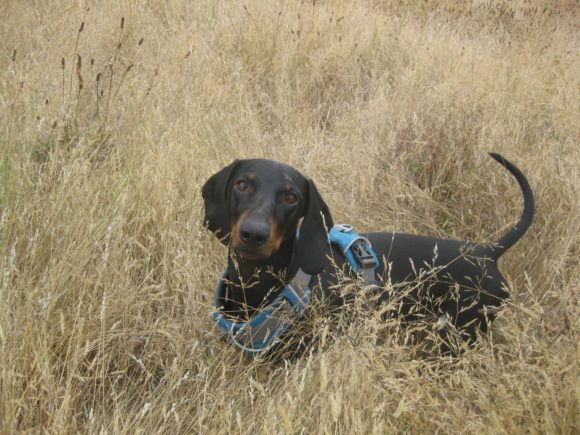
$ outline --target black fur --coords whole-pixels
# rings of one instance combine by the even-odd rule
[[[344,259],[339,251],[328,244],[327,233],[333,224],[331,214],[312,181],[290,166],[267,160],[255,159],[236,161],[211,177],[203,187],[207,227],[230,246],[228,295],[224,301],[225,311],[241,320],[248,320],[261,305],[269,303],[299,268],[316,276],[317,289],[325,299],[345,303],[338,295],[336,266],[342,267]],[[507,282],[498,269],[497,259],[522,237],[531,224],[534,212],[533,193],[524,175],[512,164],[501,156],[491,153],[492,157],[510,171],[521,187],[524,199],[524,208],[520,221],[494,244],[480,244],[472,242],[387,232],[365,233],[380,259],[378,303],[390,301],[397,295],[399,302],[396,311],[385,314],[401,316],[406,322],[421,318],[428,312],[435,320],[446,318],[451,326],[439,328],[441,337],[447,343],[449,330],[458,331],[460,337],[471,343],[475,340],[478,331],[486,331],[499,308],[509,296]],[[230,234],[233,228],[241,234]]]

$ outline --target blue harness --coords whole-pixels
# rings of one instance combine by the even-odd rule
[[[248,321],[234,321],[225,317],[221,303],[225,296],[227,267],[217,285],[215,292],[213,317],[222,335],[231,343],[242,350],[245,355],[255,357],[271,348],[277,339],[287,330],[291,323],[301,317],[311,300],[310,275],[299,269],[295,276],[272,302],[261,310]],[[340,249],[349,264],[361,277],[367,285],[376,285],[375,270],[379,265],[378,259],[368,239],[354,232],[352,225],[334,225],[328,235],[329,241]]]

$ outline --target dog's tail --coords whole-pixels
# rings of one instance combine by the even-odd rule
[[[523,193],[524,205],[522,214],[518,223],[495,243],[492,249],[492,256],[497,259],[518,241],[526,232],[532,223],[534,212],[534,198],[532,190],[526,178],[518,168],[502,156],[496,153],[489,153],[491,157],[505,167],[516,179]]]

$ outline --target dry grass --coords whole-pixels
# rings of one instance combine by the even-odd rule
[[[579,185],[580,74],[577,1],[381,1],[237,2],[86,2],[5,0],[0,5],[0,195],[0,432],[219,432],[252,433],[519,432],[578,433],[578,393]],[[456,359],[416,358],[414,347],[396,336],[379,337],[380,325],[373,319],[362,321],[349,333],[321,343],[321,349],[295,362],[276,365],[247,361],[219,340],[208,316],[213,287],[223,264],[224,249],[203,229],[200,187],[208,176],[236,157],[262,156],[288,162],[314,178],[337,221],[351,222],[361,230],[380,229],[491,241],[520,215],[521,195],[513,180],[485,154],[489,149],[502,153],[527,173],[539,203],[534,228],[503,258],[503,269],[513,285],[513,302],[494,326],[491,338]]]

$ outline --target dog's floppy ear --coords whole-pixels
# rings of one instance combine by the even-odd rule
[[[231,232],[229,211],[228,210],[228,185],[234,171],[238,166],[240,161],[236,160],[210,177],[206,182],[202,188],[202,196],[204,200],[205,208],[205,214],[204,223],[210,231],[214,232],[222,241],[227,244],[226,236]]]
[[[327,206],[321,197],[312,180],[308,179],[307,182],[308,191],[305,215],[300,228],[298,238],[295,243],[294,252],[294,269],[300,268],[305,272],[312,275],[320,273],[328,261],[326,257],[329,245],[328,238],[328,232],[333,225],[332,217]]]

